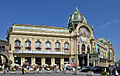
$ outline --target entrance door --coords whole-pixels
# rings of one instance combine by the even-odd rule
[[[14,60],[15,63],[17,64],[21,64],[21,57],[15,57]]]
[[[51,65],[51,58],[45,58],[45,63],[49,65]]]
[[[35,58],[35,63],[39,65],[41,65],[41,58]]]
[[[60,69],[60,58],[55,58],[55,65],[56,63],[59,67]]]
[[[87,56],[79,56],[79,66],[84,67],[82,66],[87,66]]]
[[[25,57],[25,62],[29,64],[30,66],[31,64],[31,57]]]
[[[69,64],[69,58],[64,58],[64,65],[67,64]]]

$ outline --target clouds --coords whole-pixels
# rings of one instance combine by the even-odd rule
[[[102,25],[97,26],[99,27],[93,28],[96,30],[105,28],[109,26],[114,26],[112,24],[120,23],[120,20],[114,20],[109,22],[108,22]]]

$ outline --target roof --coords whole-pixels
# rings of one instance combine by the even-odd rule
[[[69,33],[69,29],[68,31],[67,28],[57,27],[43,26],[45,25],[42,26],[38,25],[33,25],[19,24],[14,24],[14,29],[18,29],[27,30],[32,30],[39,31],[52,32],[60,32]]]
[[[4,40],[0,40],[0,45],[8,45],[8,42]]]
[[[106,40],[103,38],[99,38],[98,40],[103,43],[106,43]]]
[[[50,28],[54,29],[52,28],[56,29],[60,29],[67,30],[67,28],[59,27],[48,26],[44,26],[44,24],[41,25],[43,26],[39,25],[35,25],[23,24],[12,24],[15,26],[20,26],[29,27],[33,27],[46,28]]]

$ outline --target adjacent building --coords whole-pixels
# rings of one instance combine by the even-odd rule
[[[94,36],[93,27],[91,27],[87,24],[87,20],[85,19],[84,15],[80,13],[80,11],[76,8],[73,14],[71,15],[70,16],[68,22],[68,28],[56,27],[47,26],[43,24],[40,26],[41,25],[36,25],[18,24],[12,24],[14,25],[10,27],[8,32],[7,33],[7,40],[9,43],[9,47],[10,49],[8,53],[9,53],[9,58],[12,62],[12,64],[18,64],[23,65],[23,63],[27,62],[30,64],[31,64],[46,65],[44,64],[52,65],[56,64],[60,66],[61,67],[62,65],[69,64],[74,67],[75,66],[95,66],[99,65],[102,66],[106,66],[113,65],[114,63],[114,49],[111,42],[108,40],[106,40],[103,38],[96,39]]]
[[[9,49],[9,45],[7,41],[3,40],[0,40],[0,65],[5,64],[3,63],[8,63],[9,59],[8,61],[9,56],[8,53]]]

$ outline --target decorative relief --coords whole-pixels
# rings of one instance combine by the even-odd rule
[[[40,39],[43,41],[44,41],[44,39]]]
[[[35,40],[35,38],[30,38],[33,40]]]
[[[60,41],[63,42],[63,40]]]
[[[90,32],[88,28],[84,26],[81,26],[79,29],[79,35],[81,36],[90,38],[91,33]]]
[[[40,41],[38,38],[37,41]]]
[[[24,38],[21,39],[24,40]]]
[[[52,43],[54,40],[55,39],[52,39]]]

